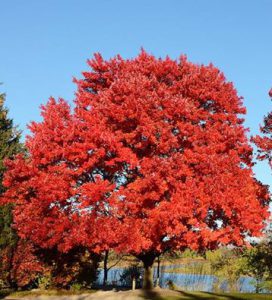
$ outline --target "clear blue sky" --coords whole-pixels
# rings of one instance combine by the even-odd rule
[[[125,57],[136,56],[141,46],[156,56],[170,55],[174,59],[182,53],[187,54],[189,60],[199,63],[207,63],[212,62],[224,72],[229,81],[233,81],[240,95],[244,96],[247,109],[246,126],[250,128],[252,134],[256,134],[263,117],[272,107],[267,93],[272,83],[272,0],[163,0],[52,0],[0,0],[0,82],[4,82],[0,88],[1,92],[6,92],[10,115],[26,134],[26,124],[31,120],[39,120],[39,105],[47,101],[49,96],[59,97],[60,96],[72,102],[75,86],[72,82],[72,76],[80,77],[80,72],[87,69],[86,59],[91,57],[94,52],[101,52],[104,57],[108,58],[118,53]],[[267,183],[271,182],[271,173],[266,163],[259,163],[255,168],[258,178]]]

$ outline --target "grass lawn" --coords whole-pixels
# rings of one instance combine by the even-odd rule
[[[70,299],[77,300],[81,300],[84,293],[84,299],[96,300],[108,299],[112,300],[133,299],[133,300],[137,299],[172,300],[272,300],[272,294],[231,293],[219,293],[197,292],[174,291],[163,289],[154,289],[153,291],[149,292],[141,290],[131,291],[123,291],[119,292],[111,291],[104,292],[102,291],[88,290],[77,292],[61,290],[38,291],[40,290],[29,291],[11,292],[11,293],[0,291],[0,298],[4,298],[7,295],[9,299],[13,299],[25,297],[28,299],[33,297],[33,300],[39,296],[39,299],[44,299],[40,296],[52,296],[52,300],[61,299],[69,300],[70,296],[74,296]],[[51,298],[45,297],[47,300]]]
[[[143,300],[144,299],[167,300],[272,300],[272,294],[265,294],[243,293],[219,293],[199,292],[187,292],[181,291],[172,293],[171,291],[164,293],[165,292],[159,293],[161,292],[153,291],[155,292],[146,293],[142,295]]]
[[[2,299],[8,296],[8,298],[18,298],[27,297],[32,296],[30,297],[45,296],[71,296],[85,294],[92,294],[97,291],[93,290],[83,290],[79,291],[61,290],[36,290],[16,291],[1,291],[0,289],[0,299]]]
[[[204,299],[209,300],[207,299],[226,300],[236,300],[240,299],[247,300],[259,300],[263,299],[272,300],[272,294],[263,294],[243,293],[206,293],[208,292],[202,293],[189,293],[181,292],[182,296],[181,295],[180,299],[193,299],[197,300]]]

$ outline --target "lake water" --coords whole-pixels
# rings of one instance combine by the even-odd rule
[[[169,280],[175,285],[182,289],[190,291],[203,291],[212,292],[216,283],[219,279],[213,275],[187,274],[169,272],[170,269],[178,268],[182,265],[172,265],[170,266],[162,266],[160,269],[160,278],[159,283],[160,287],[165,288],[169,288]],[[114,268],[109,270],[108,275],[108,284],[118,286],[125,286],[130,285],[130,282],[125,283],[120,279],[125,269],[123,268]],[[241,277],[237,283],[237,290],[241,292],[255,292],[254,279],[250,277]],[[220,289],[224,291],[228,291],[228,284],[227,279],[220,284]],[[103,280],[103,270],[100,270],[99,275],[97,280],[97,284],[102,284]],[[154,267],[153,273],[154,275],[154,282],[156,278],[156,273],[157,269]]]

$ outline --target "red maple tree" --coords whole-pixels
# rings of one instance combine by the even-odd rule
[[[152,288],[151,276],[153,263],[156,257],[168,250],[191,248],[196,250],[213,249],[221,245],[231,244],[239,246],[245,243],[245,237],[259,235],[267,215],[268,195],[264,187],[254,179],[252,169],[252,152],[241,117],[246,111],[232,84],[226,81],[224,75],[212,65],[204,66],[191,63],[183,56],[177,61],[167,58],[159,60],[143,51],[135,59],[124,59],[119,56],[106,61],[98,53],[89,63],[91,70],[83,73],[83,79],[75,80],[78,86],[73,112],[64,100],[56,101],[52,98],[42,109],[43,121],[30,124],[31,135],[25,140],[29,153],[27,157],[19,156],[14,160],[7,162],[8,171],[3,182],[8,189],[2,201],[15,203],[14,215],[15,225],[21,237],[25,237],[42,247],[57,247],[62,251],[67,251],[77,245],[87,246],[97,252],[110,248],[133,255],[142,260],[145,269],[144,288]]]

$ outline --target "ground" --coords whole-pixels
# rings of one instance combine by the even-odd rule
[[[151,292],[146,292],[142,290],[130,291],[100,291],[89,293],[85,293],[77,295],[69,293],[63,295],[51,293],[50,295],[45,295],[41,293],[21,292],[13,294],[8,295],[5,299],[19,299],[44,300],[105,300],[141,300],[145,299],[166,300],[272,300],[272,294],[268,295],[260,294],[262,295],[252,294],[242,294],[236,293],[230,294],[198,292],[190,293],[191,292],[173,291],[165,289],[160,289],[156,288]],[[0,298],[4,297],[4,295],[1,296],[0,292]]]

